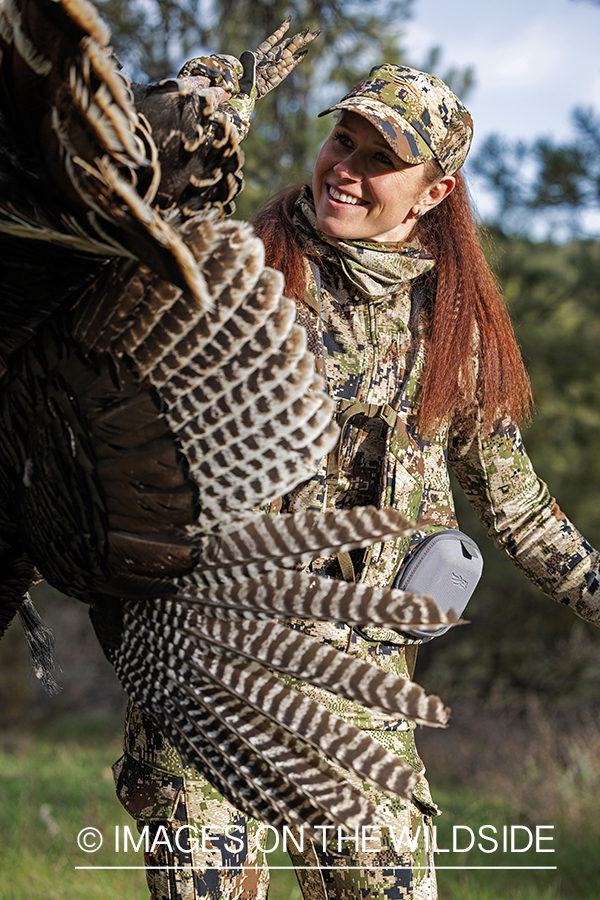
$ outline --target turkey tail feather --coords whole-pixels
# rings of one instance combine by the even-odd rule
[[[116,653],[113,661],[119,676],[138,704],[153,715],[163,692],[172,710],[171,719],[185,718],[185,746],[174,740],[190,765],[198,765],[197,733],[205,734],[199,746],[203,747],[206,738],[228,758],[227,741],[242,741],[251,752],[248,765],[253,767],[256,760],[261,759],[287,784],[291,797],[310,787],[309,798],[324,818],[331,795],[324,806],[318,802],[319,791],[330,790],[332,777],[337,782],[338,802],[348,803],[349,798],[356,809],[352,812],[345,806],[343,813],[329,810],[329,816],[347,827],[374,822],[374,810],[361,796],[340,788],[338,774],[309,747],[315,747],[341,767],[385,790],[407,797],[415,783],[415,772],[365,734],[270,674],[261,666],[236,659],[229,660],[210,652],[198,652],[195,642],[192,646],[177,622],[172,626],[168,608],[156,607],[156,617],[163,615],[166,629],[164,637],[157,631],[155,618],[137,606],[128,604],[125,611],[125,629],[132,628],[126,660]],[[140,664],[148,670],[147,684],[152,684],[152,698],[139,689],[139,675],[132,677]],[[252,781],[255,788],[263,782],[264,774],[252,771]],[[307,655],[316,644],[305,638]],[[358,664],[355,674],[359,676],[365,664]],[[297,822],[298,807],[289,821]],[[214,728],[220,737],[215,741]]]

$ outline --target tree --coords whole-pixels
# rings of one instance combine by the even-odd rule
[[[578,108],[573,113],[575,136],[573,141],[559,144],[547,138],[540,138],[530,143],[522,141],[510,142],[495,134],[488,137],[471,163],[472,171],[483,179],[485,186],[495,195],[497,206],[494,222],[508,232],[527,233],[542,217],[547,224],[568,234],[576,235],[586,231],[581,213],[600,210],[600,116],[591,109]]]

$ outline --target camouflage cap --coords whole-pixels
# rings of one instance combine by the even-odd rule
[[[372,69],[368,77],[357,85],[338,103],[318,115],[323,116],[335,110],[351,110],[363,116],[378,129],[398,156],[407,163],[416,164],[436,158],[445,174],[454,174],[464,163],[470,146],[473,130],[472,118],[464,106],[448,86],[437,77],[408,67],[385,64]]]

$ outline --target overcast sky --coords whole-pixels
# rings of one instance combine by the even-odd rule
[[[475,153],[483,137],[493,130],[511,138],[529,139],[544,135],[560,140],[571,138],[570,111],[576,106],[592,106],[600,114],[600,6],[585,0],[414,0],[414,16],[406,25],[404,43],[408,58],[416,65],[422,64],[431,48],[438,45],[444,52],[437,73],[442,74],[452,66],[474,66],[476,83],[464,102],[474,117],[475,128],[473,148]],[[480,211],[484,212],[484,203],[480,202]]]

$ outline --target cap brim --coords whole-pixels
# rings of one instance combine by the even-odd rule
[[[405,162],[415,165],[426,162],[434,158],[434,154],[421,135],[404,119],[384,103],[373,99],[352,97],[337,104],[319,113],[319,117],[323,116],[337,110],[346,110],[355,112],[365,118],[375,126],[398,157]]]

